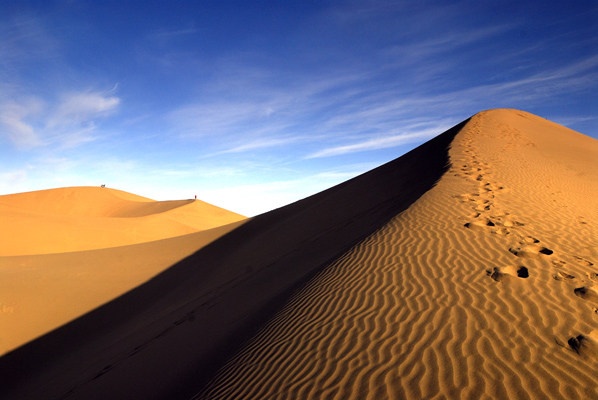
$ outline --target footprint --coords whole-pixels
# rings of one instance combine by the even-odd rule
[[[568,344],[572,350],[581,355],[589,357],[594,359],[598,358],[598,330],[595,330],[586,335],[581,334],[576,337],[573,337],[568,340]]]
[[[530,244],[531,244],[539,243],[539,240],[530,236],[527,236],[523,238],[523,242]]]
[[[495,223],[488,219],[484,219],[484,220],[475,221],[464,224],[465,227],[474,230],[483,230],[487,228],[488,227],[494,227]]]
[[[561,280],[571,281],[575,279],[575,276],[561,271],[558,271],[557,274],[553,275],[553,278],[560,281]]]
[[[498,282],[500,282],[510,277],[529,278],[529,272],[527,268],[522,266],[508,266],[506,267],[495,267],[491,270],[487,270],[486,273],[493,279]]]
[[[517,227],[524,226],[524,224],[516,221],[509,220],[505,220],[503,224],[506,227]],[[533,242],[536,243],[538,242]]]
[[[588,223],[586,222],[584,217],[580,216],[579,217],[578,215],[577,220],[580,224],[584,224],[584,225]]]
[[[502,227],[492,231],[492,233],[496,233],[494,234],[505,236],[510,234],[510,231],[506,228]]]
[[[489,201],[485,199],[481,199],[481,198],[480,194],[476,193],[467,193],[469,194],[464,194],[456,196],[461,202],[465,203],[469,202],[482,203],[486,203]]]
[[[483,185],[482,189],[486,191],[497,191],[502,190],[505,188],[503,186],[497,183],[488,182]]]
[[[574,291],[575,295],[584,299],[585,300],[590,301],[596,303],[598,303],[598,292],[595,287],[583,286],[585,287],[576,288]]]
[[[489,204],[479,204],[479,205],[475,207],[475,211],[483,212],[484,211],[490,211],[492,205],[491,203]]]
[[[542,255],[549,255],[553,254],[553,251],[545,247],[538,245],[522,245],[524,246],[514,247],[509,249],[510,252],[516,256],[524,258],[538,258]]]
[[[593,263],[580,257],[576,256],[573,257],[581,264],[587,267],[590,267],[594,265]]]
[[[566,262],[561,260],[553,260],[552,262],[553,266],[557,268],[561,268],[565,266],[566,264]]]
[[[495,197],[494,192],[490,191],[484,191],[481,189],[479,190],[480,196],[484,199],[491,200],[495,199]]]

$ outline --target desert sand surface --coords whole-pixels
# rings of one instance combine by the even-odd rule
[[[598,397],[598,141],[524,111],[500,109],[482,112],[388,164],[313,196],[247,221],[128,293],[0,357],[0,398],[78,398],[337,399],[506,399],[519,398],[590,399]]]
[[[74,319],[136,287],[170,266],[197,251],[207,244],[237,227],[246,221],[242,221],[182,236],[132,245],[94,250],[50,254],[14,256],[0,256],[0,355],[32,340]]]
[[[0,256],[6,256],[61,253],[114,247],[158,240],[192,233],[224,225],[242,220],[243,216],[198,200],[157,201],[115,189],[96,187],[69,187],[0,196],[0,217],[2,221],[2,228],[0,232]]]
[[[0,300],[0,355],[13,349],[76,318],[139,285],[244,222],[245,217],[198,200],[156,201],[119,190],[96,187],[69,187],[0,196]]]

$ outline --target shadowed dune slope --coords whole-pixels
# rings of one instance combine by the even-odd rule
[[[95,187],[69,187],[0,196],[0,217],[3,223],[0,233],[0,256],[26,255],[69,252],[114,247],[158,240],[192,233],[242,220],[243,216],[198,200],[156,201],[114,189]]]
[[[493,110],[474,115],[457,136],[450,147],[451,168],[429,192],[374,233],[326,266],[285,305],[227,364],[195,398],[210,399],[387,399],[598,399],[598,141],[533,115],[515,110]]]
[[[66,325],[3,356],[0,360],[0,395],[11,398],[38,398],[41,392],[47,398],[184,398],[197,392],[213,374],[289,297],[293,292],[329,264],[407,209],[435,185],[449,167],[448,148],[455,135],[463,127],[462,123],[398,159],[351,180],[303,200],[254,218],[130,292]]]

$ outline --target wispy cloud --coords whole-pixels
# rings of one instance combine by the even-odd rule
[[[183,28],[181,29],[170,29],[172,30],[162,29],[157,31],[149,35],[149,37],[163,40],[164,39],[169,39],[178,37],[192,34],[197,33],[197,29],[193,28]]]
[[[568,116],[564,117],[560,116],[551,117],[551,121],[564,126],[572,128],[581,123],[592,121],[598,119],[598,117],[594,116],[584,116],[580,117],[572,116]]]
[[[18,187],[26,180],[28,171],[27,167],[22,169],[14,170],[0,173],[0,193],[8,193]]]
[[[21,101],[9,100],[3,103],[0,109],[0,127],[5,135],[17,148],[26,149],[53,144],[63,147],[73,147],[94,140],[97,129],[96,121],[108,115],[118,107],[120,99],[107,92],[75,92],[64,95],[56,105],[51,105],[34,96]]]
[[[314,140],[308,136],[289,136],[285,137],[283,136],[281,137],[273,137],[259,138],[252,140],[248,143],[238,145],[222,151],[215,153],[211,155],[217,155],[234,153],[238,153],[250,151],[254,151],[259,149],[263,149],[275,147],[285,146],[305,140]]]
[[[540,104],[564,91],[570,92],[585,91],[596,84],[598,57],[593,56],[567,64],[526,75],[522,72],[518,78],[492,83],[481,83],[450,87],[435,87],[435,80],[421,83],[418,91],[392,80],[380,83],[376,74],[388,67],[382,64],[379,71],[338,73],[334,76],[321,76],[316,80],[307,75],[296,75],[294,81],[275,87],[266,80],[244,78],[244,71],[229,67],[226,73],[244,93],[234,102],[224,102],[217,92],[228,93],[225,87],[217,85],[208,92],[215,95],[211,99],[179,108],[169,115],[169,120],[183,139],[193,138],[202,143],[203,156],[250,152],[274,148],[287,149],[292,146],[297,159],[313,159],[390,148],[431,138],[474,113],[490,108],[506,107],[527,109],[534,104]],[[501,26],[479,32],[480,39],[510,28]],[[277,73],[266,69],[252,75],[268,77]],[[434,46],[442,44],[439,40]]]
[[[212,135],[216,135],[221,136],[233,133],[240,133],[238,129],[245,125],[245,133],[249,129],[255,129],[272,115],[275,109],[273,105],[269,103],[259,102],[237,102],[220,102],[192,104],[181,108],[172,112],[169,117],[170,121],[176,126],[179,134],[184,137],[198,137]]]
[[[17,149],[31,149],[49,146],[72,147],[94,140],[99,131],[97,123],[119,107],[120,100],[114,93],[116,88],[106,91],[78,91],[64,90],[56,83],[54,78],[66,82],[78,81],[80,77],[65,63],[63,40],[58,39],[60,33],[50,28],[52,21],[40,13],[18,12],[10,13],[0,16],[0,135],[8,139]],[[64,70],[70,71],[72,75],[65,78]],[[31,76],[40,76],[41,81]]]
[[[3,132],[6,137],[19,149],[26,149],[42,145],[43,143],[35,129],[27,120],[31,119],[35,119],[43,107],[40,101],[33,99],[29,99],[20,104],[13,101],[9,101],[3,104],[0,108],[0,124],[4,127]]]
[[[48,32],[43,23],[39,18],[28,15],[18,15],[11,18],[4,18],[0,19],[0,69],[4,70],[9,69],[14,72],[13,68],[25,62],[36,60],[54,58],[57,56],[59,46],[57,41]]]
[[[400,44],[384,49],[383,54],[385,58],[392,58],[396,63],[403,64],[409,64],[420,63],[426,60],[437,59],[443,55],[446,60],[446,55],[453,53],[460,48],[498,36],[507,32],[515,28],[517,24],[502,24],[490,26],[482,27],[475,29],[465,29],[458,31],[449,32],[440,36],[435,36],[421,40],[413,41]]]
[[[234,209],[247,195],[255,210],[279,206],[347,178],[354,172],[343,169],[344,163],[378,163],[394,157],[483,109],[503,107],[518,108],[596,130],[591,105],[598,87],[598,58],[591,24],[576,24],[572,21],[587,22],[591,12],[583,8],[559,8],[567,18],[530,3],[511,16],[492,2],[437,2],[349,1],[317,2],[305,7],[257,8],[219,6],[146,7],[143,19],[116,20],[105,7],[56,5],[23,6],[17,1],[0,16],[0,139],[6,144],[0,158],[0,170],[17,172],[0,178],[11,182],[34,181],[41,187],[58,184],[109,183],[156,198],[175,197],[197,189],[215,194],[211,202]],[[124,82],[118,90],[100,90],[109,82]]]
[[[8,165],[0,165],[4,171],[0,173],[0,194],[7,194],[65,186],[73,186],[78,184],[90,184],[76,175],[75,171],[79,164],[76,160],[68,159],[64,157],[42,156],[29,159],[26,164],[17,169],[10,169]]]
[[[497,83],[474,85],[463,89],[442,93],[422,99],[423,103],[451,103],[455,106],[461,107],[465,104],[476,104],[483,103],[515,107],[519,104],[525,104],[532,106],[547,99],[554,101],[555,97],[564,92],[571,94],[587,91],[598,86],[598,56],[591,56],[562,66],[544,70],[540,72],[519,78]]]
[[[92,120],[106,115],[114,111],[120,102],[120,99],[108,93],[94,92],[77,92],[64,95],[53,114],[46,124],[50,128],[55,126],[75,124],[84,124]]]
[[[430,138],[442,132],[442,130],[434,129],[425,130],[417,132],[374,138],[352,144],[328,148],[318,151],[306,157],[308,158],[315,158],[335,156],[345,154],[389,148]]]

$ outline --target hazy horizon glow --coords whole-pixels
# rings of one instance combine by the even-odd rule
[[[81,2],[3,1],[0,11],[0,195],[65,186],[107,186],[159,200],[197,198],[249,216],[276,208],[327,188],[391,160],[480,111],[493,108],[516,108],[533,113],[598,139],[598,3],[593,1],[451,2],[361,1],[246,2],[228,1],[172,2]]]

